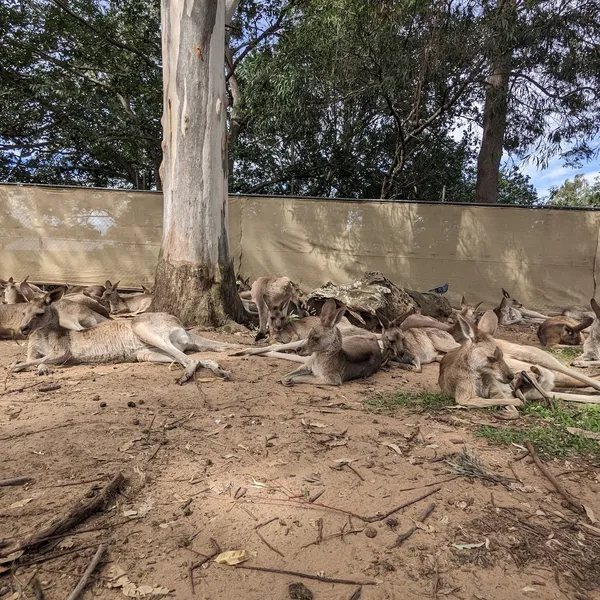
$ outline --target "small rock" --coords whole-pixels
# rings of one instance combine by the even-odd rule
[[[365,535],[370,538],[374,538],[377,536],[377,532],[376,529],[370,526],[367,526],[364,531]]]
[[[392,529],[393,530],[397,527],[399,523],[397,519],[395,518],[388,518],[386,521],[386,525]]]
[[[145,404],[145,402],[142,398],[141,400],[140,398],[139,403],[141,405]]]
[[[100,396],[99,394],[95,394],[91,396],[91,400],[94,401],[98,401],[100,400]]]
[[[133,401],[129,401],[127,404],[127,406],[131,408],[135,408],[136,407],[136,403]]]
[[[101,402],[99,406],[102,408],[105,408],[107,405],[107,403],[105,402]]]
[[[300,583],[292,583],[288,585],[288,590],[290,598],[294,600],[313,600],[313,593],[304,584]]]
[[[132,421],[133,425],[139,425],[140,422],[139,419],[135,419]]]

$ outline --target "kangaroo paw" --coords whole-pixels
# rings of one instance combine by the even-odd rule
[[[40,376],[46,375],[45,376],[49,375],[53,373],[53,371],[49,366],[44,364],[40,364],[37,368],[37,374]]]

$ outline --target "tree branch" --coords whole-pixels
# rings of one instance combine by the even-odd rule
[[[62,0],[51,0],[51,2],[75,19],[80,23],[114,46],[132,53],[140,58],[149,66],[156,69],[161,68],[143,53],[126,43],[111,38],[79,15],[71,10],[64,4]],[[235,2],[237,7],[237,0],[229,0]]]

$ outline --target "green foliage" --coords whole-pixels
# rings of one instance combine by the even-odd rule
[[[365,401],[366,406],[371,410],[377,411],[384,410],[392,410],[400,408],[411,409],[419,409],[432,411],[441,410],[448,406],[454,405],[453,398],[442,393],[430,392],[412,392],[400,391],[389,393],[379,393]]]
[[[531,402],[522,409],[522,413],[529,416],[528,423],[519,428],[509,427],[496,428],[488,426],[483,426],[476,435],[500,444],[523,444],[527,439],[531,442],[541,456],[554,457],[565,457],[577,454],[593,457],[600,458],[600,444],[597,440],[588,439],[578,434],[572,434],[567,431],[567,426],[582,429],[596,433],[600,433],[600,406],[595,405],[578,407],[572,404],[555,401],[556,406],[552,409],[540,404]]]
[[[583,351],[581,347],[577,347],[573,346],[575,347],[556,348],[548,351],[553,355],[567,366],[568,366],[581,355]]]
[[[550,205],[555,206],[578,207],[582,208],[600,207],[600,176],[596,176],[594,181],[591,185],[584,175],[577,174],[573,181],[568,180],[559,188],[552,188],[550,191]]]
[[[161,85],[159,11],[156,3],[145,0],[123,0],[116,2],[101,3],[96,0],[74,0],[67,5],[60,0],[54,3],[43,0],[8,0],[0,5],[0,27],[4,51],[0,76],[3,98],[3,109],[0,115],[0,178],[9,181],[97,185],[123,185],[140,188],[149,188],[155,185],[161,154],[160,106],[162,101]]]

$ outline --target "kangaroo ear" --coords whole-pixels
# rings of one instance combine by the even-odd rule
[[[66,290],[63,286],[45,294],[43,298],[45,304],[49,305],[61,299],[63,296]]]
[[[600,306],[594,298],[592,298],[590,304],[592,309],[596,315],[596,316],[600,318]]]
[[[105,284],[105,288],[108,290],[110,290],[113,286],[110,280],[106,280]]]
[[[466,297],[463,295],[460,303],[461,309],[464,309],[468,307],[467,300],[466,302]]]
[[[336,304],[334,299],[330,298],[323,304],[320,315],[321,324],[327,327],[332,327],[334,323],[336,316],[337,309]]]
[[[475,338],[475,330],[473,326],[468,319],[464,318],[461,314],[457,314],[457,321],[459,325],[462,335],[465,339],[473,341]]]
[[[481,301],[475,305],[473,309],[475,311],[477,311],[479,308],[483,303],[483,301]]]
[[[502,292],[504,297],[508,299],[510,298],[510,294],[503,288],[502,287]]]
[[[339,324],[345,313],[346,307],[347,306],[343,305],[339,308],[338,308],[334,315],[333,326],[335,326]]]
[[[595,320],[589,317],[585,317],[575,328],[574,326],[574,331],[579,332],[583,331],[585,329],[590,326],[591,326],[594,321]]]
[[[495,313],[491,311],[486,311],[480,320],[477,327],[479,332],[485,335],[493,336],[495,333],[498,326],[498,319]]]

